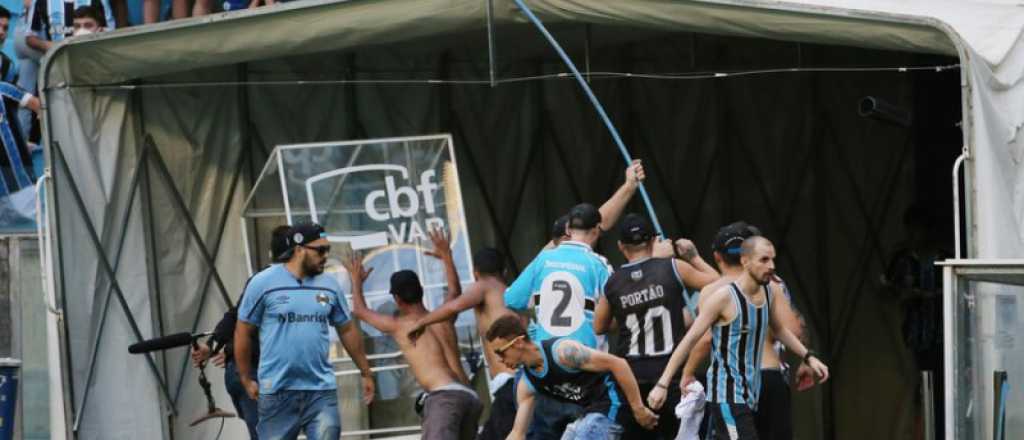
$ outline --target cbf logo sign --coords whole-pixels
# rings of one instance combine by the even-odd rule
[[[374,164],[347,167],[314,176],[306,181],[307,196],[314,215],[314,221],[318,221],[315,215],[317,210],[313,187],[319,181],[330,178],[351,179],[354,174],[360,174],[360,183],[379,188],[367,192],[362,204],[368,218],[380,225],[377,232],[346,235],[330,234],[328,240],[349,242],[354,250],[374,248],[392,244],[416,243],[427,238],[427,230],[446,226],[444,219],[438,216],[437,201],[437,192],[440,188],[435,170],[429,169],[414,177],[405,166],[389,164]]]

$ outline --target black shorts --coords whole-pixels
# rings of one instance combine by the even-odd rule
[[[490,414],[477,438],[479,440],[504,440],[512,430],[516,414],[517,406],[515,395],[515,390],[516,380],[509,378],[495,393],[490,409]]]
[[[760,440],[791,440],[793,436],[792,427],[791,394],[789,386],[780,370],[761,369],[762,383],[762,388],[760,392],[758,407],[755,416],[755,424]]]
[[[680,420],[675,415],[674,411],[681,398],[678,382],[674,382],[668,386],[665,402],[657,413],[659,417],[657,426],[652,432],[643,428],[630,416],[623,423],[623,432],[622,439],[670,440],[675,439],[679,429]],[[646,398],[654,387],[655,383],[640,383],[639,387],[641,398],[646,403]]]
[[[738,404],[707,402],[706,411],[706,418],[710,418],[707,439],[712,440],[759,440],[754,421],[754,412],[745,404]]]

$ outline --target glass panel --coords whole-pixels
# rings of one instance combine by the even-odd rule
[[[1024,438],[1024,349],[1024,330],[1020,318],[1024,313],[1024,288],[988,282],[968,281],[961,279],[958,283],[956,313],[956,368],[953,373],[959,395],[954,405],[957,437],[963,439],[996,439],[999,422],[1002,417],[1002,438],[1011,439]],[[1004,376],[1009,388],[1001,387]],[[1003,390],[1009,391],[1000,399]]]
[[[284,222],[283,213],[288,210],[292,224],[312,220],[323,225],[332,247],[328,259],[327,273],[334,274],[347,294],[350,282],[341,262],[353,252],[360,252],[366,266],[374,269],[364,287],[369,308],[389,316],[398,312],[389,290],[390,275],[398,270],[411,269],[418,274],[424,289],[423,303],[430,310],[442,304],[447,287],[443,265],[422,251],[434,248],[427,234],[431,228],[440,226],[449,230],[453,256],[462,284],[472,283],[472,262],[457,172],[449,136],[442,135],[410,138],[279,146],[262,172],[243,215],[249,228],[249,243],[256,260],[262,263],[265,246],[261,242],[275,225]],[[369,429],[417,427],[421,421],[413,410],[416,398],[422,391],[408,369],[397,345],[392,338],[363,323],[364,343],[373,367],[386,369],[375,373],[376,389],[375,403],[369,408],[361,403],[361,386],[358,374],[347,374],[356,370],[339,343],[334,344],[332,356],[337,374],[344,432]],[[480,354],[473,312],[465,311],[455,321],[465,371],[471,376]]]

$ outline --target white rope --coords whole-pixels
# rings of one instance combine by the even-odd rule
[[[86,88],[96,90],[124,90],[205,87],[260,86],[265,87],[284,86],[367,85],[478,85],[491,87],[492,83],[490,79],[392,79],[388,80],[358,79],[336,79],[334,80],[286,80],[264,81],[223,81],[134,84],[88,84],[65,86],[55,88]],[[922,71],[942,72],[961,68],[960,63],[949,65],[870,67],[799,67],[720,72],[685,72],[651,73],[615,72],[591,72],[584,75],[590,80],[628,79],[677,80],[692,80],[719,79],[735,77],[795,73],[834,73],[855,72],[859,73],[884,72],[904,73]],[[496,84],[507,84],[536,81],[557,80],[569,80],[573,78],[569,71],[542,75],[511,77],[495,80]]]

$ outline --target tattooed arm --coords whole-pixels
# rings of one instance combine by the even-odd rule
[[[627,362],[622,358],[603,352],[594,350],[570,339],[564,339],[555,343],[554,350],[558,364],[567,369],[588,371],[598,373],[610,373],[614,378],[625,395],[632,409],[635,418],[643,426],[649,429],[656,424],[657,416],[644,405],[636,380]]]

